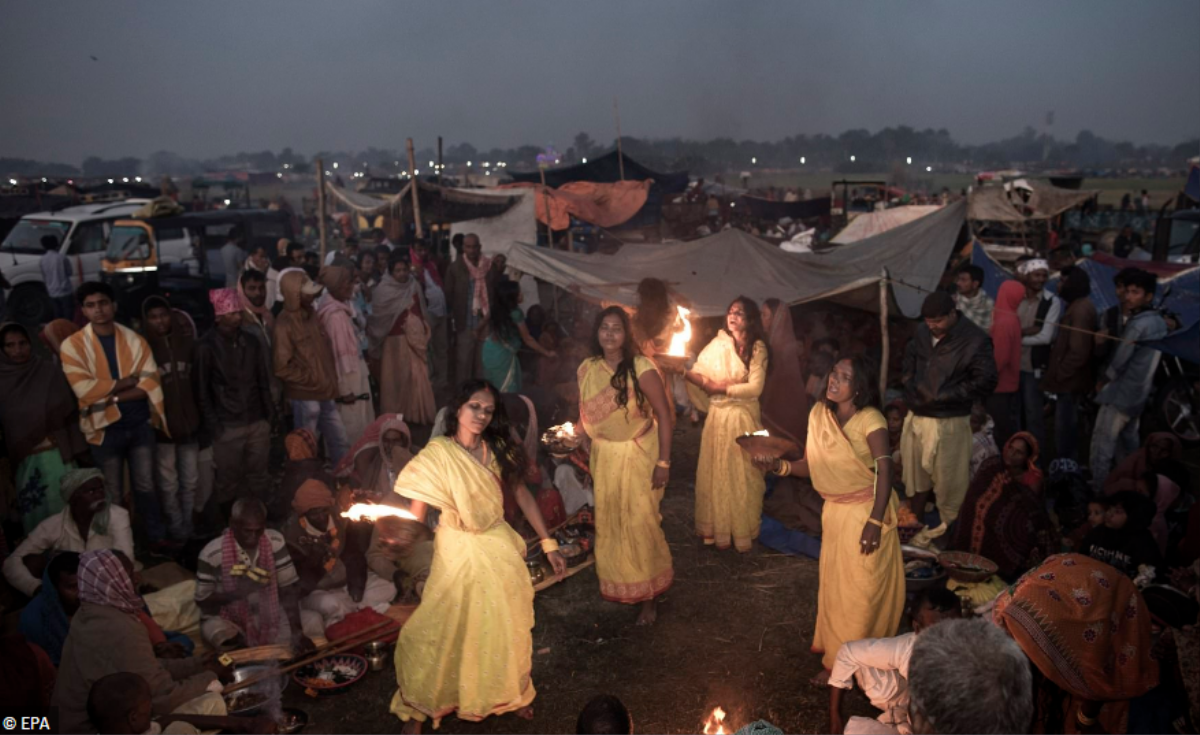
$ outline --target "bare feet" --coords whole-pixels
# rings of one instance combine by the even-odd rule
[[[823,688],[828,686],[831,673],[831,671],[823,668],[817,675],[810,679],[810,683],[814,686]]]
[[[534,711],[532,706],[526,706],[516,711],[515,714],[520,718],[526,720],[532,720],[534,716]]]
[[[657,605],[656,600],[651,599],[642,603],[641,610],[636,622],[636,626],[646,626],[653,625],[657,618]]]
[[[402,725],[401,733],[408,735],[419,735],[422,731],[422,722],[415,719],[410,719]]]

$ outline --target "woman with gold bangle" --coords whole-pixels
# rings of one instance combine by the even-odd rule
[[[405,466],[395,483],[394,492],[410,500],[410,511],[422,521],[429,505],[441,510],[432,564],[419,607],[403,627],[395,654],[398,688],[390,708],[405,724],[403,732],[420,732],[423,720],[433,719],[435,729],[441,718],[453,713],[470,722],[511,711],[529,720],[535,693],[530,676],[532,663],[533,589],[524,562],[526,543],[504,520],[504,495],[511,493],[537,535],[557,576],[567,568],[534,500],[522,482],[525,471],[523,450],[510,439],[508,422],[495,387],[483,380],[464,382],[448,409],[445,436],[434,439]]]
[[[870,363],[860,357],[838,361],[828,377],[825,399],[810,411],[805,458],[797,462],[756,458],[758,465],[782,475],[793,474],[808,477],[825,500],[822,516],[822,545],[819,564],[818,612],[812,650],[823,655],[824,672],[813,681],[824,685],[842,643],[861,639],[891,637],[897,632],[905,601],[904,569],[896,526],[897,503],[891,491],[892,471],[886,418],[874,405],[874,378]]]
[[[592,355],[578,369],[582,428],[591,439],[590,468],[594,479],[596,510],[596,567],[604,600],[641,605],[637,625],[650,625],[656,620],[656,598],[669,587],[673,579],[672,559],[661,525],[659,508],[669,476],[672,433],[671,405],[659,373],[649,359],[635,353],[629,317],[622,308],[613,305],[599,314],[592,333]]]

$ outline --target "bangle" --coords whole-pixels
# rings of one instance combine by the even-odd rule
[[[1098,718],[1093,718],[1089,717],[1084,714],[1081,706],[1077,713],[1077,720],[1079,724],[1086,727],[1094,725],[1098,722]]]
[[[869,517],[867,520],[868,523],[876,526],[883,529],[883,522],[874,518],[875,517]]]
[[[545,538],[540,540],[540,546],[543,552],[547,554],[559,551],[559,543],[553,538]]]
[[[775,472],[778,476],[783,477],[789,476],[791,473],[791,463],[780,458]]]
[[[671,462],[667,460],[660,460],[656,461],[655,467],[665,469],[670,469],[671,465]]]

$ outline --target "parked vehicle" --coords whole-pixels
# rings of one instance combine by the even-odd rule
[[[99,278],[113,223],[119,219],[129,217],[149,201],[145,199],[126,199],[119,202],[95,203],[30,214],[21,218],[0,244],[0,267],[12,287],[6,294],[10,318],[30,326],[37,326],[53,318],[53,309],[41,274],[42,237],[52,235],[59,243],[60,251],[69,257],[73,271],[72,281],[75,286]],[[180,229],[160,231],[159,244],[163,263],[185,262],[191,255],[191,246]]]

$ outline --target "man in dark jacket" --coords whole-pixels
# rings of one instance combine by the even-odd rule
[[[935,496],[941,523],[936,528],[927,528],[914,538],[914,543],[927,545],[943,534],[957,516],[968,487],[972,437],[969,415],[974,403],[986,399],[994,390],[998,379],[990,336],[956,310],[953,298],[947,293],[939,291],[928,296],[922,307],[923,323],[906,349],[902,373],[905,386],[905,400],[910,410],[903,427],[901,441],[903,478],[913,511],[922,519],[931,491]]]
[[[157,483],[170,538],[173,542],[183,544],[192,535],[196,491],[199,478],[198,460],[201,419],[195,393],[194,357],[195,339],[191,322],[181,314],[173,311],[168,301],[161,296],[150,296],[142,305],[144,335],[158,364],[163,394],[167,433],[157,431],[155,455]]]
[[[213,461],[215,468],[215,502],[223,517],[228,519],[228,509],[237,497],[248,495],[263,501],[268,500],[271,403],[269,380],[260,342],[242,329],[242,308],[233,289],[219,289],[209,293],[216,315],[216,326],[199,341],[195,352],[200,404],[205,427],[213,439]]]

